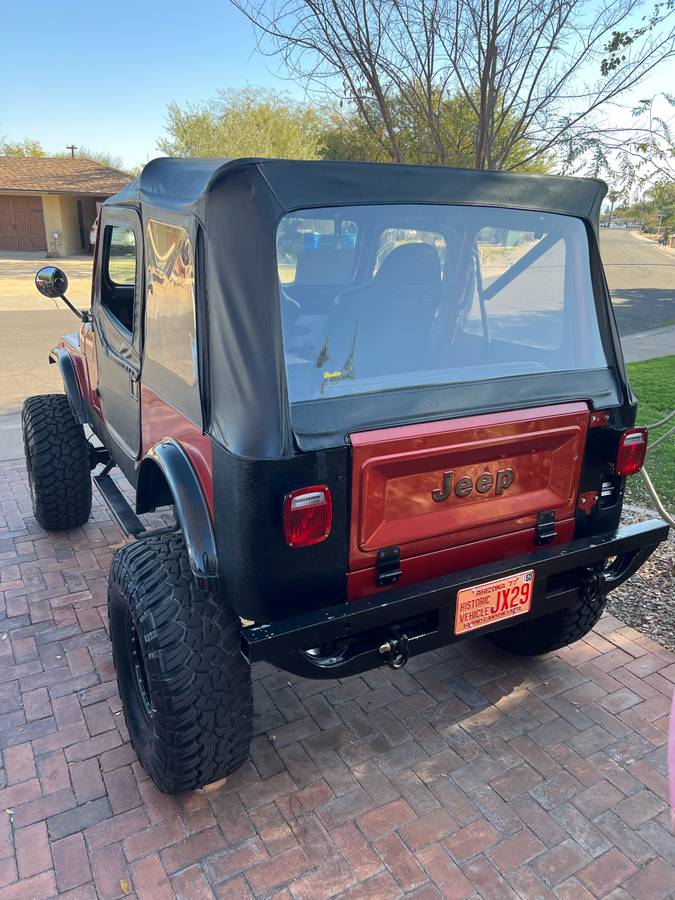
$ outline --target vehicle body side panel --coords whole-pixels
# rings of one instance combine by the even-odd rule
[[[249,459],[234,455],[214,441],[213,446],[213,470],[215,505],[214,521],[224,594],[240,616],[259,622],[272,621],[346,600],[348,554],[349,478],[350,453],[347,447],[315,453],[301,453],[287,459]],[[285,496],[293,490],[314,485],[326,485],[331,489],[333,512],[332,531],[326,540],[313,546],[292,548],[286,544],[283,529],[283,506]]]
[[[88,394],[87,401],[100,417],[101,413],[100,402],[98,394],[98,365],[94,327],[92,322],[88,322],[83,325],[80,331],[80,348],[85,360],[86,377]]]
[[[184,538],[192,571],[200,586],[213,590],[218,590],[219,568],[215,537],[206,499],[195,470],[183,447],[174,438],[166,438],[151,447],[141,462],[138,471],[136,508],[138,513],[149,512],[162,505],[173,505],[176,520]]]
[[[141,459],[155,444],[170,436],[183,447],[198,476],[212,519],[214,515],[214,499],[212,469],[212,440],[196,425],[146,386],[141,384]]]

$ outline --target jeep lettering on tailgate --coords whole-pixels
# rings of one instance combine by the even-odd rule
[[[494,490],[495,495],[499,495],[512,486],[516,476],[511,468],[507,468],[498,471],[495,478],[488,472],[481,474],[476,480],[475,484],[469,476],[461,476],[454,485],[454,493],[457,498],[463,498],[469,496],[474,490],[480,494],[486,494]],[[453,491],[454,471],[446,471],[443,476],[442,488],[431,491],[433,500],[440,503],[449,499]]]

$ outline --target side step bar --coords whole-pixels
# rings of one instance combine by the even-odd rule
[[[109,474],[105,471],[99,475],[93,476],[93,480],[100,494],[116,523],[127,536],[136,536],[147,530],[135,513]]]

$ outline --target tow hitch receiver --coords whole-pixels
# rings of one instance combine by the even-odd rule
[[[381,644],[379,648],[379,653],[385,657],[387,664],[393,669],[400,669],[404,667],[409,660],[408,638],[405,633],[398,638],[393,637]]]

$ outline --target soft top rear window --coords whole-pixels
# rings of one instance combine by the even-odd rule
[[[479,381],[510,376],[606,368],[592,288],[588,239],[583,221],[571,217],[511,209],[410,204],[334,208],[294,212],[282,218],[277,234],[280,298],[290,402],[408,388]]]

